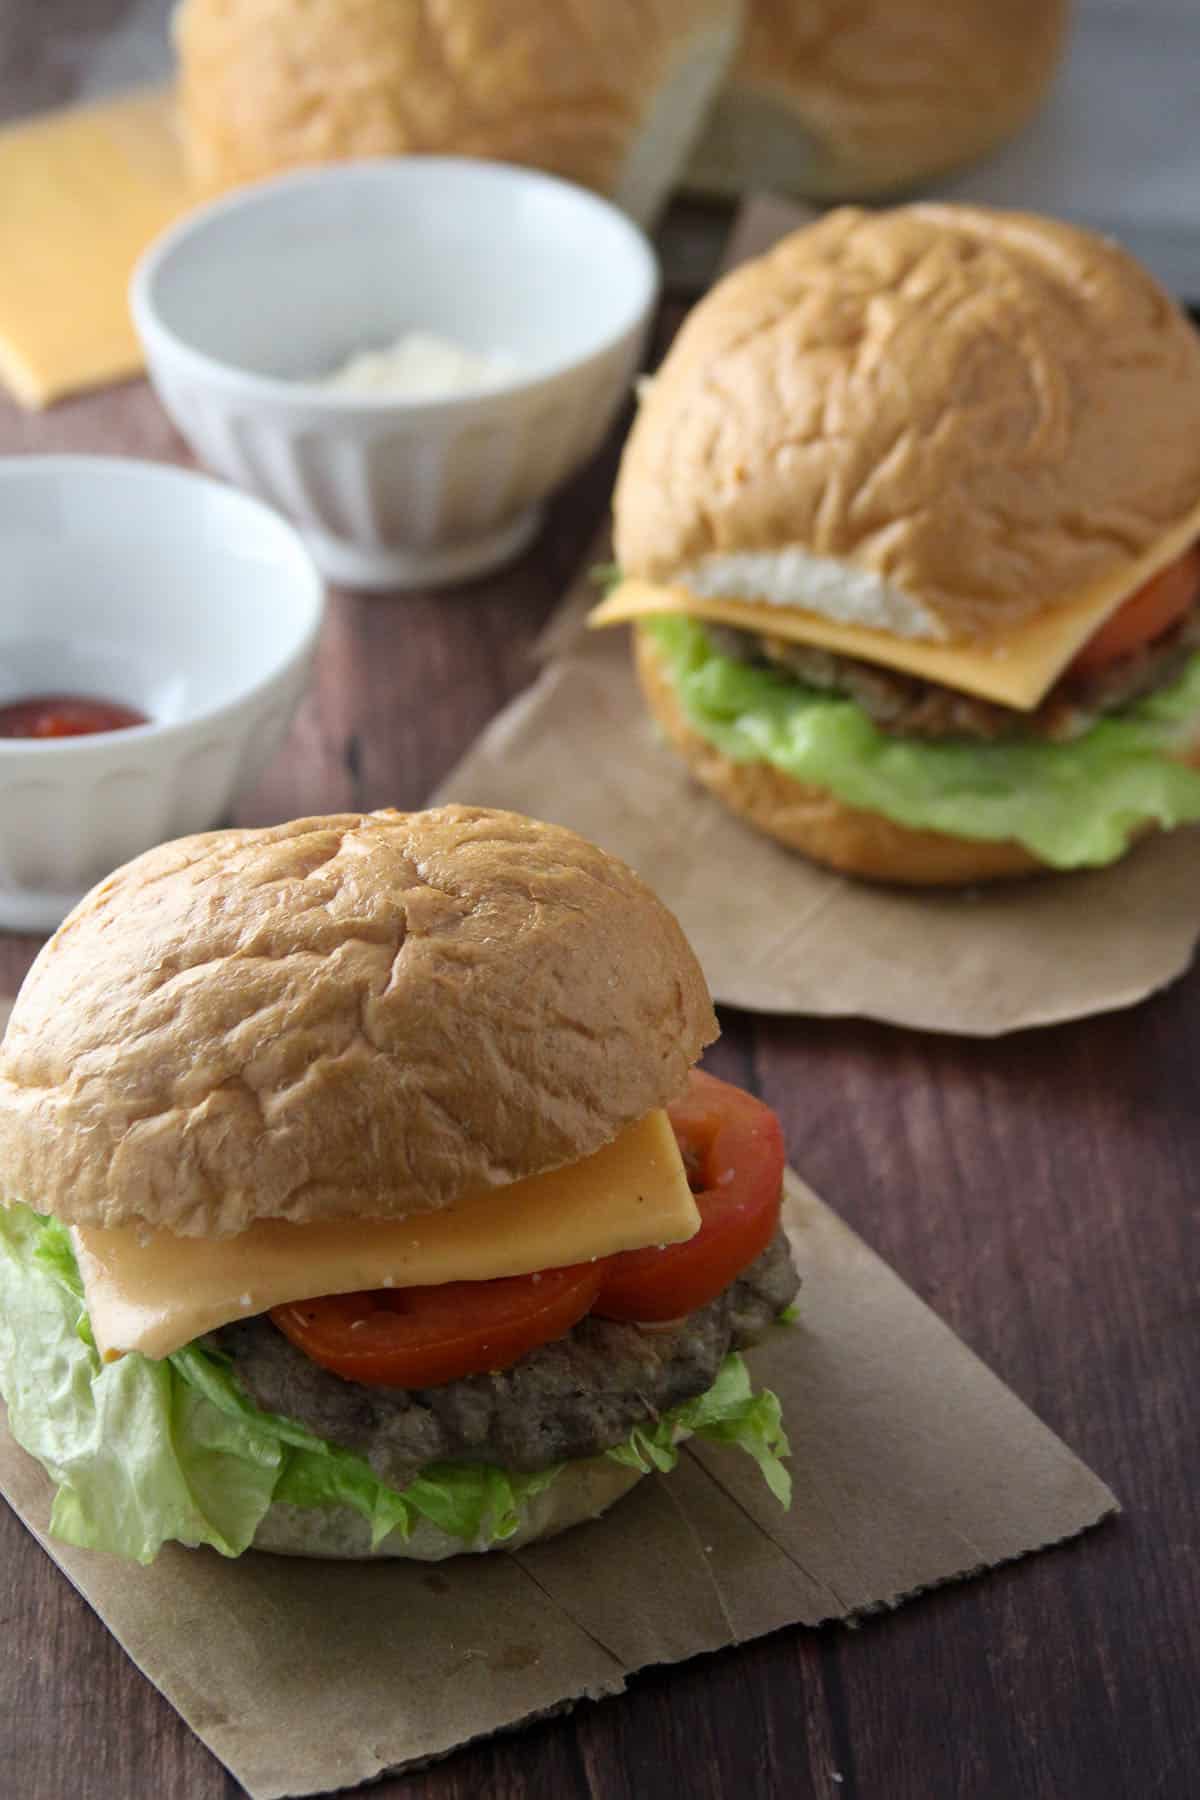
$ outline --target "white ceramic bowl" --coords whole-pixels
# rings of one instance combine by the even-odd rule
[[[224,484],[184,471],[116,458],[52,456],[0,459],[0,555],[3,561],[3,603],[0,607],[0,706],[37,694],[77,692],[130,705],[150,716],[145,726],[64,739],[0,738],[0,926],[21,930],[52,930],[88,888],[112,869],[159,841],[211,827],[278,749],[308,678],[324,606],[320,578],[296,532],[274,512]]]
[[[645,236],[611,204],[562,180],[527,169],[467,159],[412,156],[302,171],[240,191],[186,217],[149,248],[134,275],[130,299],[153,382],[167,411],[204,461],[292,515],[328,577],[357,587],[403,587],[464,579],[509,560],[527,545],[539,522],[539,505],[601,442],[637,368],[658,286],[657,264]],[[318,381],[357,351],[380,348],[415,328],[517,361],[517,373],[487,390],[420,400],[330,393]]]

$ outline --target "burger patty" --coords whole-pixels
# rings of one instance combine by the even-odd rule
[[[316,1435],[364,1455],[381,1481],[400,1489],[431,1461],[482,1462],[529,1473],[563,1461],[595,1455],[624,1441],[634,1428],[710,1388],[728,1351],[757,1343],[800,1286],[781,1230],[764,1251],[716,1300],[677,1322],[653,1328],[587,1316],[564,1337],[532,1351],[510,1368],[425,1389],[401,1390],[355,1383],[323,1369],[300,1351],[263,1315],[225,1326],[209,1340],[232,1359],[234,1377],[255,1405],[301,1424]]]
[[[1020,736],[1060,742],[1080,736],[1101,716],[1120,709],[1178,678],[1190,656],[1200,647],[1200,604],[1198,600],[1189,613],[1162,636],[1091,674],[1063,676],[1035,711],[1027,712],[977,698],[934,682],[836,653],[738,629],[709,624],[705,627],[715,650],[735,660],[785,670],[807,686],[853,699],[880,730],[890,735],[938,739],[965,738],[993,741]]]

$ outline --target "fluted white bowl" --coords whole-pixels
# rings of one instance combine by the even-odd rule
[[[253,186],[191,213],[151,246],[134,273],[131,304],[155,388],[166,410],[204,462],[287,512],[298,523],[324,573],[338,582],[379,589],[467,579],[516,556],[537,529],[541,502],[585,461],[606,433],[637,368],[658,286],[657,262],[645,236],[615,207],[579,187],[537,171],[470,159],[412,156],[305,170]],[[382,347],[417,328],[514,361],[513,371],[483,390],[420,399],[332,392],[319,382],[355,352]]]
[[[213,826],[278,750],[308,679],[323,611],[321,579],[297,533],[268,507],[224,484],[195,473],[118,458],[49,456],[0,459],[0,525],[4,597],[0,612],[0,706],[38,694],[74,692],[123,703],[149,715],[145,726],[62,739],[0,738],[0,928],[52,930],[94,882],[157,842]]]

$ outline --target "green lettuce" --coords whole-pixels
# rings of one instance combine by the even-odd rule
[[[666,660],[681,705],[693,728],[735,762],[766,761],[796,779],[828,789],[849,805],[883,815],[903,825],[974,839],[1018,841],[1050,865],[1061,868],[1108,864],[1122,854],[1135,830],[1151,822],[1168,828],[1200,820],[1200,772],[1170,758],[1171,749],[1193,737],[1200,717],[1200,654],[1192,657],[1178,681],[1100,721],[1073,742],[1054,744],[1031,739],[998,743],[932,742],[890,737],[878,731],[855,701],[807,688],[794,678],[735,661],[716,652],[702,624],[687,617],[659,616],[644,622]]]
[[[726,1358],[711,1389],[660,1417],[653,1427],[636,1427],[626,1443],[607,1452],[611,1459],[646,1473],[653,1471],[667,1472],[676,1466],[680,1441],[692,1435],[738,1446],[755,1460],[769,1489],[786,1509],[791,1503],[791,1478],[779,1458],[789,1453],[777,1396],[769,1390],[754,1392],[744,1360],[734,1353]]]
[[[167,1540],[208,1545],[232,1557],[247,1549],[261,1519],[275,1500],[309,1508],[346,1504],[369,1522],[374,1546],[394,1530],[406,1537],[422,1517],[466,1543],[501,1542],[515,1534],[524,1504],[555,1482],[564,1465],[527,1475],[482,1465],[430,1464],[401,1493],[380,1482],[364,1459],[313,1435],[294,1422],[260,1411],[243,1396],[223,1355],[198,1340],[160,1362],[135,1354],[102,1364],[95,1347],[69,1235],[63,1227],[20,1204],[0,1209],[0,1385],[14,1438],[42,1464],[57,1486],[49,1529],[64,1541],[149,1562]],[[672,1468],[680,1439],[689,1433],[741,1447],[757,1461],[774,1495],[788,1505],[791,1483],[779,1459],[789,1453],[774,1394],[753,1392],[741,1357],[728,1356],[712,1388],[607,1454],[643,1470]]]

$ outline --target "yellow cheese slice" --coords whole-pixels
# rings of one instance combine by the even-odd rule
[[[659,614],[682,614],[814,646],[910,673],[961,691],[1027,711],[1036,707],[1084,643],[1133,592],[1165,565],[1179,557],[1200,534],[1200,503],[1150,550],[1112,575],[989,644],[934,645],[867,628],[841,624],[794,606],[700,596],[687,589],[626,579],[590,612],[588,625],[601,627]]]
[[[126,378],[142,370],[143,360],[127,305],[127,288],[134,263],[147,244],[191,202],[182,151],[175,131],[173,97],[168,89],[156,89],[108,102],[60,112],[0,132],[0,374],[22,405],[40,407],[71,392]]]
[[[72,1233],[95,1340],[105,1360],[133,1351],[158,1359],[223,1324],[293,1300],[391,1286],[433,1285],[522,1274],[692,1237],[701,1222],[666,1112],[655,1111],[593,1155],[575,1164],[473,1197],[452,1210],[393,1221],[340,1221],[306,1226],[263,1220],[238,1236],[216,1240],[179,1237],[160,1231],[141,1243],[137,1227],[78,1228]]]

